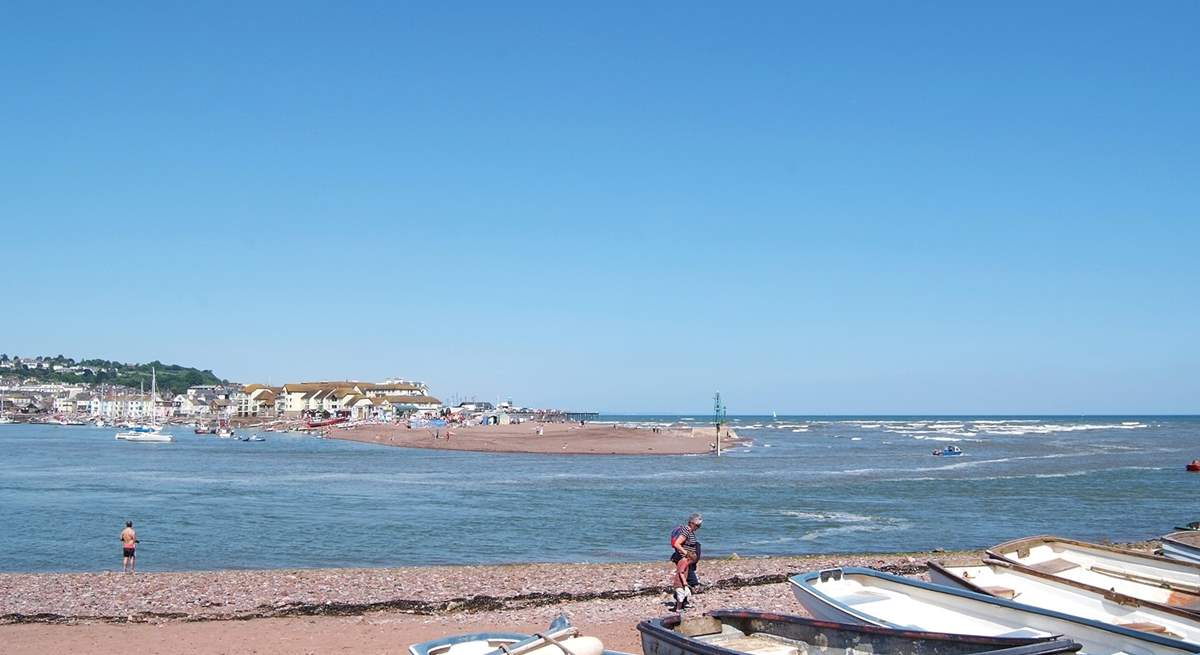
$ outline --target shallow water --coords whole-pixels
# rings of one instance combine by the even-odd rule
[[[670,529],[694,509],[706,513],[701,537],[706,553],[748,555],[976,548],[1019,536],[1046,532],[1090,540],[1135,540],[1155,537],[1186,521],[1200,520],[1200,475],[1184,472],[1184,464],[1200,454],[1200,417],[970,418],[739,417],[732,425],[755,443],[726,457],[550,456],[423,451],[319,439],[301,435],[269,434],[263,444],[224,440],[176,429],[174,444],[133,444],[113,440],[114,430],[89,427],[0,425],[0,519],[0,571],[93,571],[120,566],[118,534],[126,519],[133,519],[142,539],[138,566],[145,570],[404,565],[483,562],[639,560],[665,558]],[[967,453],[959,458],[933,457],[930,452],[953,442]],[[626,423],[665,423],[686,417],[609,417]]]

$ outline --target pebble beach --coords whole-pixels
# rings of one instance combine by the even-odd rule
[[[540,631],[562,612],[587,633],[601,637],[610,649],[640,653],[636,622],[669,613],[667,581],[671,565],[666,562],[603,564],[591,563],[355,569],[184,572],[127,575],[114,572],[75,574],[0,574],[0,637],[5,653],[99,652],[121,643],[143,653],[190,652],[194,653],[399,652],[412,643],[449,634],[488,629]],[[797,572],[836,566],[870,566],[900,574],[921,575],[929,558],[980,556],[979,552],[934,552],[703,560],[699,569],[705,589],[694,598],[696,613],[724,607],[748,607],[803,614],[788,588],[786,577]]]

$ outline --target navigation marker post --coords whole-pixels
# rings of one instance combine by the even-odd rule
[[[726,415],[726,408],[722,402],[719,390],[714,394],[714,422],[716,434],[716,455],[719,457],[722,451],[721,444],[721,427]]]

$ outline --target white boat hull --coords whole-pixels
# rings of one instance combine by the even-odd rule
[[[172,436],[164,433],[144,432],[125,432],[116,434],[116,440],[122,440],[132,442],[157,443],[167,443],[175,441]]]
[[[1176,591],[1194,598],[1200,593],[1200,563],[1175,560],[1143,553],[1049,536],[1038,536],[1004,543],[987,550],[988,554],[993,557],[1076,582],[1146,600],[1171,605],[1179,605]]]
[[[1007,563],[975,563],[969,564],[939,564],[928,569],[931,581],[949,586],[970,585],[986,592],[1024,604],[1062,612],[1140,631],[1150,631],[1186,641],[1200,643],[1200,615],[1193,615],[1184,610],[1171,610],[1145,605],[1131,597],[1084,588],[1052,576],[1040,576]]]
[[[876,626],[958,634],[1013,637],[1043,637],[1063,635],[1084,645],[1081,652],[1089,655],[1167,655],[1200,652],[1200,646],[1102,623],[1096,621],[974,593],[863,569],[846,569],[798,575],[789,580],[796,598],[814,616],[829,619],[843,617]]]

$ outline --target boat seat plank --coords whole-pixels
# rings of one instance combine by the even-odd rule
[[[981,588],[988,593],[994,596],[1012,600],[1016,594],[1015,590],[1007,587],[999,586],[985,586]]]
[[[1118,626],[1134,630],[1162,635],[1173,638],[1182,639],[1183,637],[1172,632],[1166,627],[1161,625],[1149,622],[1132,622],[1128,623],[1117,623]]]
[[[1055,575],[1072,569],[1079,568],[1079,564],[1060,558],[1055,558],[1041,563],[1030,565],[1030,568],[1053,575]]]
[[[799,649],[794,645],[766,635],[754,634],[750,635],[727,635],[703,640],[715,646],[753,655],[799,655]]]

